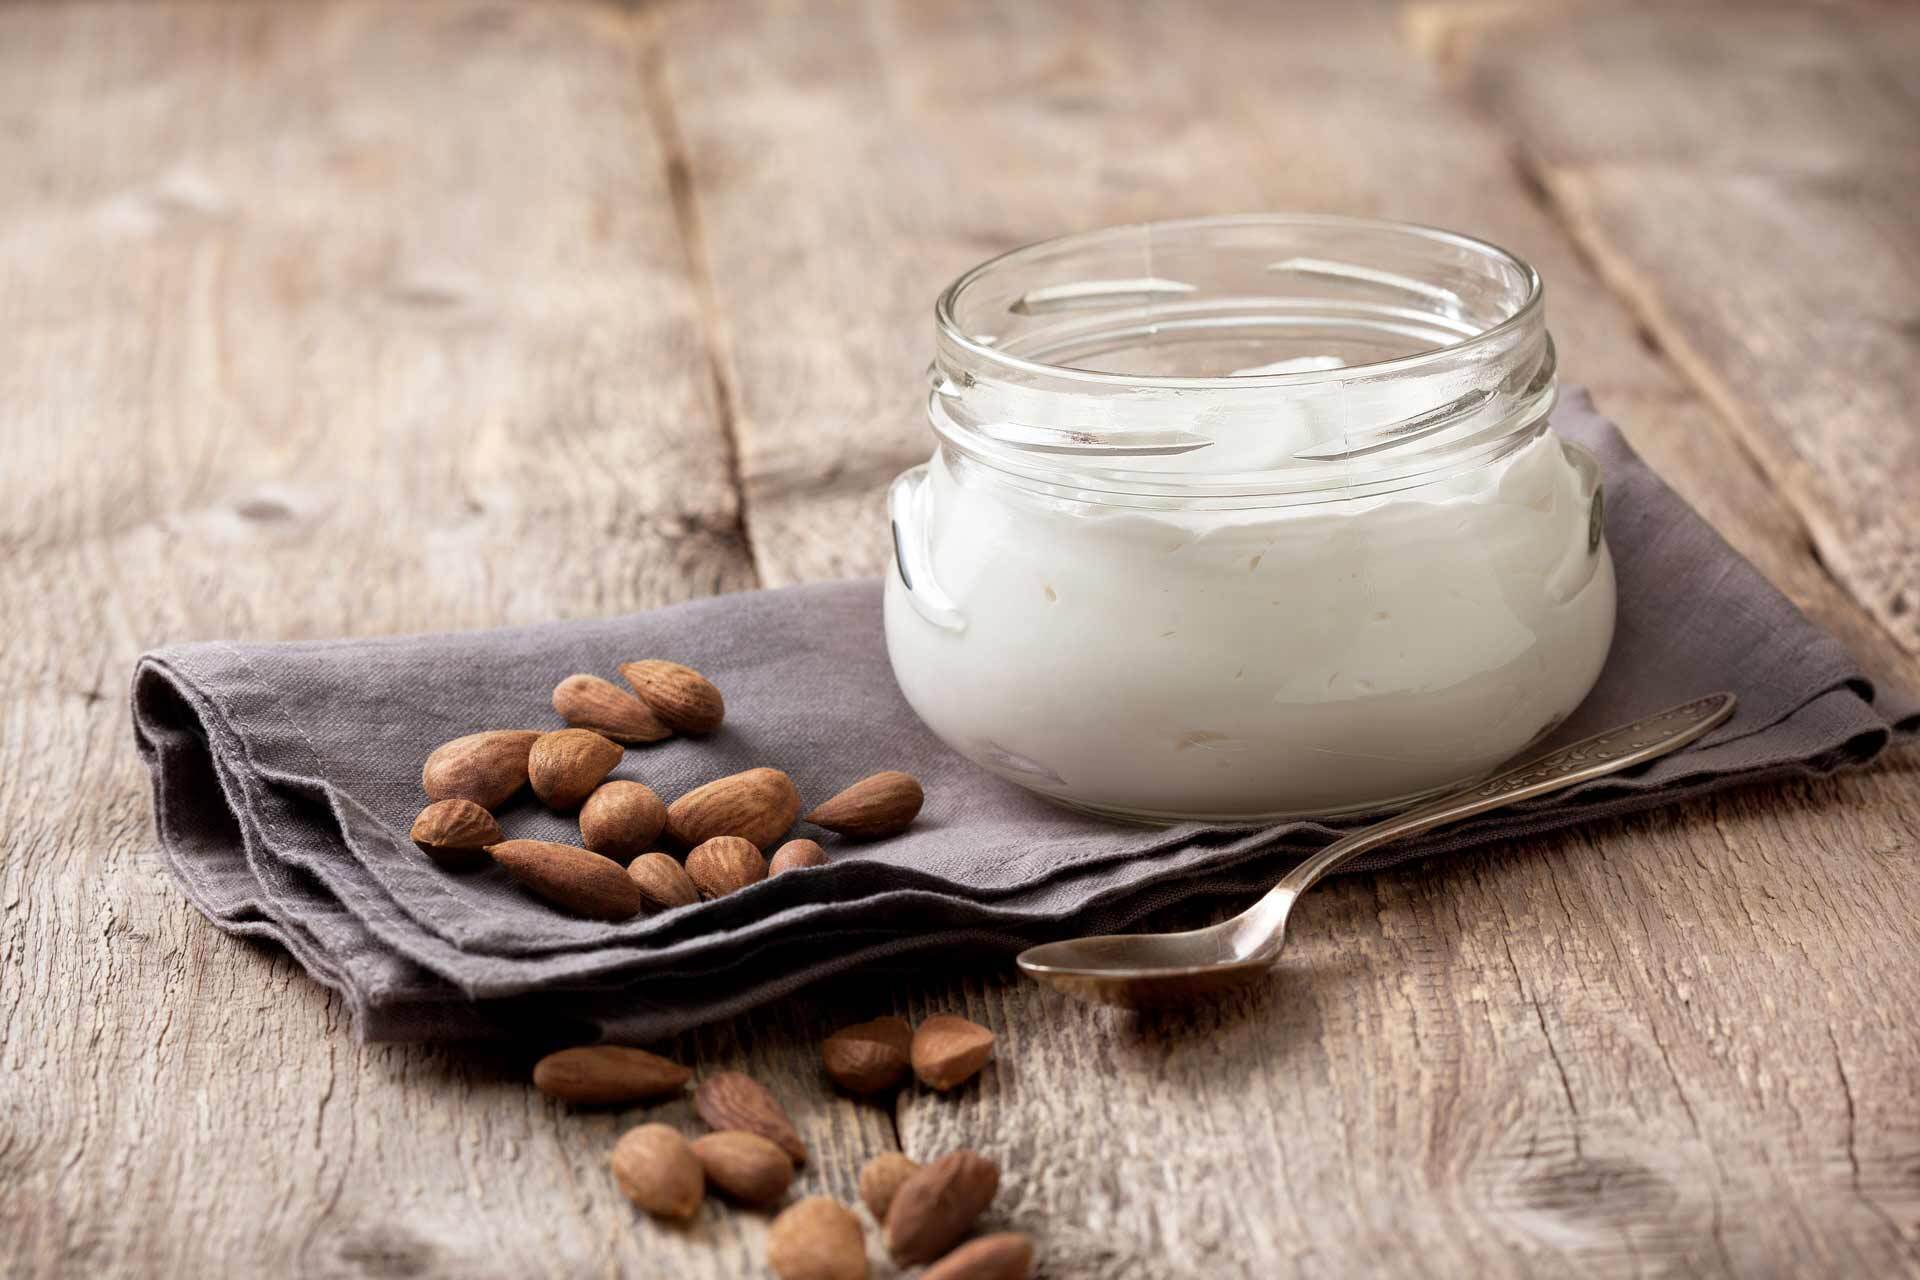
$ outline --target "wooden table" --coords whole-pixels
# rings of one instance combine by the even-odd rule
[[[1431,4],[1094,3],[194,4],[23,4],[0,10],[0,637],[0,1268],[10,1275],[735,1276],[759,1267],[765,1219],[712,1207],[684,1232],[640,1221],[609,1184],[604,1154],[633,1114],[571,1114],[530,1091],[516,1053],[354,1044],[339,1004],[281,954],[216,933],[162,871],[122,694],[136,654],[163,641],[405,632],[607,614],[719,591],[882,570],[884,483],[929,449],[918,406],[934,292],[966,265],[1024,240],[1131,219],[1278,207],[1400,216],[1481,233],[1528,256],[1545,274],[1563,364],[1736,547],[1879,672],[1920,686],[1920,12],[1910,8]],[[667,1053],[760,1074],[787,1099],[816,1155],[802,1185],[848,1198],[865,1157],[978,1146],[1007,1169],[992,1220],[1036,1233],[1049,1277],[1440,1275],[1916,1275],[1920,1264],[1920,773],[1911,751],[1862,774],[1748,792],[1325,887],[1302,915],[1286,982],[1169,1024],[1082,1008],[993,972],[869,976],[687,1036]],[[958,1097],[906,1092],[891,1109],[833,1097],[813,1057],[824,1030],[884,1011],[963,1011],[1000,1032],[999,1062]]]

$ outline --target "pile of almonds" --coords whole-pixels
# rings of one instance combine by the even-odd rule
[[[594,674],[571,674],[553,689],[552,706],[570,727],[550,731],[492,730],[463,736],[433,750],[422,769],[422,786],[430,801],[413,823],[410,837],[427,856],[450,871],[497,863],[533,894],[574,915],[614,922],[724,896],[777,873],[827,864],[827,853],[817,841],[801,837],[779,845],[801,815],[802,801],[791,777],[776,768],[756,768],[706,782],[667,804],[644,783],[607,777],[622,762],[625,747],[714,731],[725,718],[724,698],[708,679],[690,666],[648,659],[619,667],[632,692]],[[807,813],[805,821],[851,840],[879,839],[905,831],[925,800],[920,784],[908,774],[885,770],[861,779]],[[524,786],[556,813],[577,813],[582,844],[507,838],[493,814]],[[661,836],[686,851],[684,860],[652,846]]]
[[[711,1131],[691,1140],[669,1125],[645,1122],[621,1136],[609,1160],[616,1185],[636,1206],[658,1217],[684,1221],[695,1215],[709,1187],[741,1206],[770,1209],[784,1199],[808,1153],[786,1111],[770,1091],[744,1073],[726,1071],[704,1078],[693,1092],[694,1110]],[[999,1167],[975,1151],[959,1149],[922,1166],[899,1152],[876,1156],[860,1171],[858,1196],[879,1225],[888,1254],[902,1266],[928,1264],[924,1280],[1027,1280],[1034,1261],[1032,1238],[1011,1231],[964,1240],[999,1188]],[[822,1045],[823,1066],[836,1083],[856,1093],[874,1094],[902,1083],[909,1070],[934,1089],[950,1090],[979,1072],[992,1053],[993,1033],[961,1017],[938,1014],[915,1029],[898,1016],[877,1019],[838,1031]],[[559,1050],[536,1064],[533,1083],[548,1095],[576,1104],[613,1104],[656,1101],[680,1096],[693,1074],[688,1068],[643,1050],[608,1045]],[[767,1232],[767,1263],[779,1280],[867,1280],[868,1264],[863,1225],[851,1209],[831,1197],[813,1194],[780,1210]]]

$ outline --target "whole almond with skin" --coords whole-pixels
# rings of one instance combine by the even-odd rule
[[[887,1016],[845,1028],[829,1036],[822,1045],[822,1060],[828,1075],[842,1087],[857,1094],[873,1094],[896,1086],[908,1074],[913,1031],[903,1018]]]
[[[999,1185],[998,1167],[972,1150],[959,1150],[927,1164],[898,1187],[885,1220],[885,1243],[894,1260],[903,1264],[926,1263],[951,1250],[990,1203]]]
[[[679,1094],[691,1077],[691,1070],[663,1057],[639,1049],[612,1045],[570,1047],[545,1056],[535,1066],[532,1078],[536,1088],[551,1097],[578,1104],[607,1104],[654,1100]]]
[[[601,783],[622,758],[623,752],[619,745],[590,730],[569,728],[541,734],[531,747],[528,762],[528,776],[535,794],[550,808],[564,812],[576,810]]]
[[[827,1196],[806,1197],[782,1212],[769,1227],[767,1242],[767,1265],[780,1280],[865,1280],[869,1273],[864,1240],[858,1219],[843,1205]]]
[[[702,1165],[708,1182],[735,1200],[750,1206],[763,1207],[777,1202],[787,1191],[795,1173],[793,1161],[780,1147],[758,1134],[737,1130],[728,1130],[705,1135],[691,1142],[693,1153]]]
[[[1034,1251],[1033,1240],[1025,1234],[1009,1232],[985,1236],[959,1246],[921,1274],[920,1280],[1028,1280],[1032,1270]]]
[[[681,864],[669,854],[655,851],[643,854],[632,862],[627,869],[628,875],[640,888],[645,907],[651,910],[660,911],[693,904],[699,900],[698,889]]]
[[[734,836],[719,836],[706,841],[689,852],[685,870],[704,898],[713,900],[767,878],[767,864],[759,850],[749,841]]]
[[[807,821],[853,839],[875,839],[898,834],[908,828],[925,802],[921,784],[910,775],[894,770],[874,774],[855,783],[806,815]]]
[[[707,1078],[695,1089],[694,1110],[713,1130],[744,1130],[767,1139],[779,1147],[798,1165],[805,1162],[807,1152],[785,1110],[767,1089],[749,1076],[738,1072],[725,1072]]]
[[[636,745],[655,742],[671,736],[673,730],[634,694],[600,677],[582,673],[569,676],[554,688],[551,699],[554,710],[572,726],[594,731],[616,742]]]
[[[924,1020],[915,1031],[910,1050],[913,1069],[922,1082],[938,1090],[949,1090],[971,1078],[984,1066],[992,1054],[995,1037],[991,1031],[966,1019],[951,1015],[937,1015]]]
[[[704,1196],[704,1173],[685,1138],[673,1128],[657,1123],[640,1125],[624,1134],[614,1148],[610,1161],[615,1180],[633,1204],[654,1215],[685,1220],[694,1216]]]
[[[529,753],[534,742],[542,735],[538,731],[498,730],[466,735],[439,746],[428,756],[422,771],[422,789],[434,801],[456,798],[467,799],[487,810],[496,809],[528,780]]]
[[[899,1152],[887,1152],[868,1160],[860,1173],[858,1183],[860,1197],[878,1223],[884,1224],[890,1206],[900,1187],[922,1167],[917,1163]]]
[[[817,842],[809,839],[795,839],[783,844],[770,860],[769,875],[776,875],[784,871],[802,868],[826,865],[828,860],[824,850]]]
[[[800,810],[799,795],[788,775],[772,768],[758,768],[716,779],[681,796],[668,806],[667,834],[689,848],[717,836],[729,835],[743,838],[764,850],[790,829]]]
[[[589,849],[627,862],[645,852],[664,827],[666,816],[666,806],[651,789],[636,781],[613,780],[601,783],[588,797],[580,809],[579,824],[583,844]]]
[[[489,847],[487,852],[524,887],[556,906],[580,916],[612,922],[627,920],[639,912],[645,900],[640,888],[618,863],[580,847],[552,842],[522,839],[505,841]]]
[[[660,719],[673,728],[691,734],[707,733],[718,727],[724,718],[724,701],[718,689],[696,670],[680,664],[659,660],[626,663],[619,670],[641,699]]]
[[[417,847],[437,864],[448,869],[468,869],[488,863],[485,846],[500,842],[503,834],[492,814],[471,800],[457,797],[433,802],[423,809],[412,824],[410,836]]]

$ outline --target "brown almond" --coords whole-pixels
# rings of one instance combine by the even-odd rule
[[[875,839],[895,835],[907,829],[924,804],[924,792],[919,782],[909,775],[898,771],[886,771],[874,774],[855,783],[807,814],[807,821],[853,839]]]
[[[666,806],[652,790],[639,782],[624,780],[611,780],[600,784],[586,799],[578,816],[583,843],[588,849],[627,862],[644,852],[665,827]]]
[[[609,1104],[651,1100],[679,1094],[693,1074],[687,1067],[641,1049],[610,1045],[591,1045],[564,1049],[543,1057],[535,1066],[532,1079],[539,1091],[563,1101],[581,1104]]]
[[[727,835],[743,838],[764,850],[789,830],[800,811],[799,795],[788,775],[772,768],[756,768],[708,782],[678,798],[668,806],[667,832],[675,841],[692,848],[713,837]]]
[[[593,731],[616,742],[636,745],[655,742],[671,736],[672,728],[658,717],[646,704],[630,692],[600,677],[582,673],[569,676],[554,688],[551,699],[554,710],[572,726]]]
[[[997,1166],[972,1150],[959,1150],[929,1163],[899,1186],[885,1219],[885,1241],[890,1254],[901,1264],[925,1263],[941,1256],[960,1241],[997,1192],[999,1177]]]
[[[888,1016],[847,1027],[829,1036],[822,1045],[822,1060],[828,1075],[846,1090],[863,1095],[877,1093],[898,1085],[908,1073],[913,1031],[903,1018]]]
[[[950,1090],[974,1076],[991,1057],[995,1038],[991,1031],[964,1018],[951,1015],[937,1015],[924,1020],[915,1031],[910,1050],[913,1069],[922,1082],[938,1090]]]
[[[860,1197],[878,1223],[884,1223],[890,1206],[900,1187],[922,1167],[917,1163],[899,1152],[887,1152],[868,1160],[860,1173],[858,1183]]]
[[[529,753],[534,742],[542,735],[538,731],[498,730],[466,735],[439,746],[428,756],[422,771],[422,788],[431,800],[464,798],[488,810],[496,809],[528,780]]]
[[[410,836],[418,848],[441,867],[454,870],[474,868],[488,862],[485,846],[500,842],[502,834],[498,823],[488,811],[470,800],[456,797],[432,802],[422,810],[412,825]]]
[[[735,1200],[750,1206],[763,1207],[777,1202],[788,1190],[795,1173],[793,1161],[779,1146],[758,1134],[737,1130],[728,1130],[705,1135],[691,1142],[693,1153],[702,1165],[708,1182]]]
[[[542,734],[531,747],[528,764],[529,780],[536,795],[550,808],[564,812],[576,810],[619,762],[623,753],[619,745],[590,730],[569,728]]]
[[[923,1273],[920,1280],[1029,1280],[1033,1266],[1034,1246],[1031,1237],[1021,1233],[1007,1232],[982,1237],[959,1246]]]
[[[846,1207],[830,1197],[816,1196],[801,1200],[778,1215],[768,1229],[766,1261],[778,1280],[865,1280],[869,1273],[865,1244],[858,1219]]]
[[[704,1196],[704,1172],[684,1136],[667,1125],[652,1123],[632,1128],[619,1139],[609,1160],[617,1184],[634,1204],[653,1215],[685,1220],[694,1216]]]
[[[693,1106],[701,1118],[714,1130],[741,1130],[757,1134],[778,1146],[797,1164],[805,1163],[806,1149],[785,1110],[767,1089],[749,1076],[738,1072],[725,1072],[707,1078],[696,1088]]]
[[[621,921],[636,915],[644,904],[641,889],[618,863],[583,848],[554,842],[521,839],[507,841],[488,847],[488,853],[525,887],[547,901],[574,914],[605,921]]]
[[[721,836],[705,841],[690,852],[686,864],[686,872],[705,899],[719,898],[766,878],[767,862],[753,843],[739,837]]]
[[[828,860],[824,850],[817,842],[809,839],[796,839],[787,842],[774,854],[769,863],[769,875],[775,875],[788,870],[826,865]]]
[[[673,728],[691,734],[707,733],[718,727],[724,718],[724,701],[718,689],[700,673],[687,666],[662,660],[649,660],[624,664],[620,672],[642,700],[660,719]]]
[[[627,869],[628,875],[640,888],[645,907],[651,910],[664,911],[698,902],[698,889],[679,862],[667,853],[655,851],[643,854],[632,862]]]

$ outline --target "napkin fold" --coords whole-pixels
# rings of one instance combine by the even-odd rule
[[[1336,834],[1338,824],[1295,822],[1254,830],[1191,824],[1161,830],[1113,824],[1054,807],[970,765],[925,730],[896,689],[883,647],[879,583],[861,580],[709,598],[627,617],[468,633],[280,644],[201,643],[160,648],[139,659],[131,693],[136,742],[152,772],[160,852],[189,899],[222,929],[283,945],[315,979],[341,992],[361,1036],[382,1041],[545,1034],[644,1042],[747,1009],[854,966],[935,947],[994,954],[1051,937],[1116,930],[1186,897],[1264,889],[1292,860]],[[785,769],[811,803],[878,768],[902,768],[924,781],[928,803],[907,835],[863,846],[826,838],[831,865],[781,875],[714,902],[612,925],[563,915],[518,888],[497,867],[455,876],[430,863],[408,841],[424,756],[440,742],[489,727],[559,727],[547,697],[573,671],[608,673],[638,656],[669,656],[698,666],[726,691],[730,717],[716,734],[630,749],[613,776],[644,781],[668,799],[715,776],[768,763]],[[1739,695],[1737,715],[1694,746],[1639,769],[1389,847],[1355,865],[1357,871],[1681,800],[1730,785],[1825,772],[1869,761],[1895,740],[1920,733],[1920,703],[1875,686],[1837,642],[1803,616],[1665,486],[1580,393],[1569,393],[1555,413],[1555,430],[1599,455],[1607,484],[1606,522],[1620,588],[1616,641],[1597,688],[1542,750],[1717,689]],[[577,827],[523,796],[500,813],[509,836],[578,841]]]

